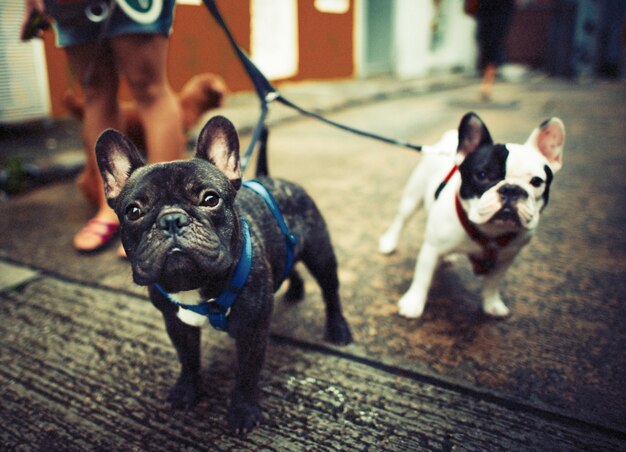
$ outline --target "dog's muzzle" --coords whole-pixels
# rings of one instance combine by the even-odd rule
[[[522,221],[520,209],[526,212],[525,206],[529,199],[529,194],[523,187],[513,184],[507,183],[496,189],[501,202],[501,207],[492,217],[490,222],[507,222],[516,224],[518,226],[522,226]]]
[[[174,237],[183,235],[185,229],[191,222],[191,220],[185,212],[181,210],[167,210],[160,214],[157,220],[157,224],[158,228],[165,232],[166,236]]]
[[[521,199],[525,200],[529,196],[525,189],[517,185],[510,184],[506,184],[499,187],[497,191],[501,198],[504,205],[509,204],[514,204]]]

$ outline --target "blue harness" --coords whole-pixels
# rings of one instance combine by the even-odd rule
[[[181,303],[164,290],[159,284],[154,284],[154,288],[172,303],[182,308],[207,317],[210,324],[216,329],[224,332],[227,328],[227,318],[236,299],[246,282],[251,269],[253,256],[252,243],[248,222],[242,218],[241,223],[242,227],[243,243],[241,254],[235,270],[228,283],[214,300],[206,301],[194,305]],[[244,187],[251,189],[263,199],[273,215],[286,239],[286,245],[287,255],[285,269],[282,278],[275,287],[276,291],[282,282],[290,273],[294,263],[294,248],[297,242],[296,236],[289,231],[281,211],[276,201],[266,187],[256,180],[251,180],[243,183]]]
[[[290,231],[284,220],[281,210],[274,198],[264,185],[257,180],[244,181],[243,186],[252,190],[256,193],[263,199],[270,210],[286,240],[286,252],[287,252],[285,268],[282,277],[277,283],[275,290],[276,292],[282,283],[289,275],[294,263],[294,249],[297,242],[297,237],[293,234]]]

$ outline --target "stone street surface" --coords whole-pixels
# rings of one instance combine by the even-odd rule
[[[626,450],[626,327],[625,160],[626,83],[578,83],[535,76],[522,82],[497,84],[494,104],[480,104],[475,78],[443,87],[387,81],[378,86],[365,82],[306,83],[284,87],[285,96],[304,106],[326,110],[332,119],[370,131],[420,144],[432,144],[444,131],[456,127],[464,112],[474,110],[485,120],[496,142],[522,142],[545,117],[560,116],[567,130],[563,169],[557,175],[537,235],[510,270],[502,293],[513,314],[503,321],[480,314],[479,284],[466,260],[437,271],[423,317],[416,321],[398,317],[396,303],[410,283],[423,234],[423,213],[412,218],[395,255],[377,255],[377,239],[394,216],[406,179],[420,158],[419,153],[354,135],[296,115],[280,105],[272,106],[269,151],[270,174],[300,183],[312,194],[328,223],[340,264],[341,296],[356,341],[348,347],[334,347],[323,341],[323,305],[318,287],[306,272],[306,299],[297,305],[285,305],[277,294],[269,349],[261,381],[264,421],[245,439],[229,435],[224,420],[236,368],[233,340],[211,329],[203,332],[203,397],[192,410],[171,410],[163,400],[178,374],[178,362],[157,310],[147,300],[145,289],[132,284],[128,263],[116,257],[115,246],[95,256],[79,256],[71,247],[72,236],[94,212],[71,181],[49,184],[0,202],[0,393],[1,449],[9,450],[423,450]],[[255,122],[259,103],[251,96],[234,97],[222,111],[244,132]],[[240,137],[244,149],[250,135]]]

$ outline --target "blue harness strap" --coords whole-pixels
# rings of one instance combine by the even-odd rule
[[[181,303],[164,290],[159,284],[154,284],[154,288],[156,289],[171,302],[181,308],[189,310],[197,314],[208,317],[210,323],[216,330],[225,331],[227,326],[227,318],[230,313],[231,308],[246,282],[252,265],[252,256],[253,258],[252,243],[248,224],[242,217],[241,221],[243,237],[243,244],[241,254],[235,270],[228,283],[215,300],[206,301],[193,305]]]
[[[253,254],[251,237],[248,223],[242,217],[241,222],[242,227],[243,243],[241,254],[235,270],[228,283],[222,290],[216,299],[208,301],[203,301],[197,304],[184,304],[177,300],[157,283],[152,286],[172,303],[183,309],[189,310],[197,314],[207,317],[211,325],[217,330],[225,331],[227,327],[227,318],[233,305],[246,282],[251,269]],[[297,242],[296,236],[291,233],[285,222],[281,211],[276,201],[266,187],[256,180],[244,181],[243,186],[252,190],[262,198],[270,210],[286,240],[286,250],[287,256],[285,268],[282,279],[278,283],[274,289],[277,290],[290,273],[294,263],[295,253],[294,248]]]
[[[286,240],[286,253],[287,255],[285,267],[282,278],[276,284],[275,291],[279,288],[282,283],[289,275],[294,264],[295,253],[294,249],[297,242],[297,237],[293,234],[290,231],[284,220],[282,213],[275,199],[263,184],[257,180],[253,179],[248,181],[243,182],[243,186],[254,191],[257,194],[263,199],[270,210]]]

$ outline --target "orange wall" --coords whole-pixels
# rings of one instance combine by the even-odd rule
[[[168,75],[173,88],[178,91],[187,80],[197,73],[212,72],[222,76],[231,91],[253,90],[252,85],[223,32],[204,6],[177,5],[168,56]],[[299,0],[299,61],[298,74],[288,80],[339,78],[352,77],[354,73],[353,56],[353,8],[346,14],[322,14],[313,7],[313,0]],[[53,32],[47,32],[44,38],[51,96],[52,116],[57,117],[67,114],[62,104],[62,96],[68,88],[79,91],[79,86],[70,73],[64,51],[55,47]],[[244,51],[248,52],[250,43],[250,0],[222,0],[217,2],[221,13],[235,39]],[[120,94],[121,99],[131,99],[128,88],[123,84]]]
[[[231,91],[250,90],[253,86],[248,80],[247,76],[224,34],[204,5],[199,6],[177,5],[175,15],[175,20],[171,37],[168,59],[168,72],[172,86],[176,89],[180,88],[187,80],[197,73],[206,72],[213,72],[223,77]],[[249,52],[250,34],[250,8],[248,0],[244,1],[223,1],[217,2],[221,13],[235,39],[245,52]]]
[[[354,49],[353,34],[354,10],[354,0],[350,1],[350,10],[344,14],[335,14],[321,13],[315,9],[313,0],[298,1],[299,27],[299,47],[300,55],[298,75],[292,79],[296,80],[309,79],[342,78],[352,77],[355,73],[353,58]]]

